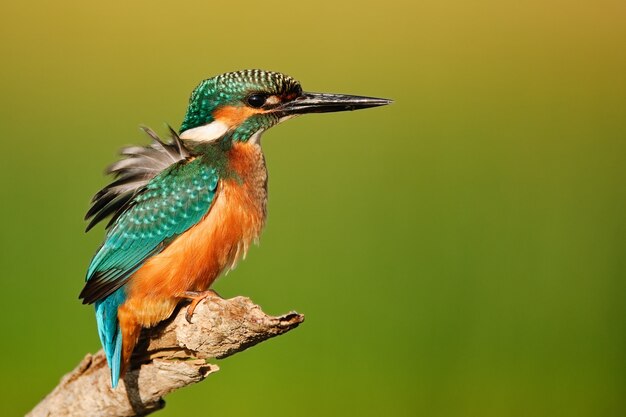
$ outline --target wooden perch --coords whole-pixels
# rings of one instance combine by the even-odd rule
[[[136,348],[131,365],[131,369],[115,390],[111,388],[109,369],[102,349],[94,355],[88,354],[74,370],[63,377],[58,386],[35,407],[27,416],[31,417],[48,416],[143,416],[165,407],[163,397],[172,391],[203,380],[210,374],[219,370],[219,366],[206,362],[212,358],[221,359],[246,349],[272,337],[280,335],[298,326],[304,320],[304,316],[294,312],[278,317],[269,316],[247,298],[237,297],[227,300],[217,297],[209,297],[197,305],[190,325],[185,318],[186,308],[179,308],[169,320],[152,329],[143,330],[141,344]]]

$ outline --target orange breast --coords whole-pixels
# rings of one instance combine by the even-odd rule
[[[262,153],[258,144],[234,144],[229,155],[230,168],[237,174],[235,177],[221,180],[212,206],[207,215],[196,225],[180,236],[159,254],[149,259],[129,280],[128,295],[125,306],[133,312],[138,322],[144,326],[152,326],[168,317],[177,304],[180,294],[186,291],[203,291],[208,289],[221,272],[234,267],[238,259],[246,254],[250,243],[258,239],[265,220],[267,192],[266,193],[267,174]]]

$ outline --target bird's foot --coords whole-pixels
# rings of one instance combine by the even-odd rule
[[[186,320],[191,324],[191,319],[193,315],[194,311],[198,304],[198,303],[208,297],[220,297],[215,291],[211,290],[207,290],[200,292],[192,291],[188,291],[181,293],[180,297],[192,300],[191,304],[188,306],[187,311],[185,315]]]

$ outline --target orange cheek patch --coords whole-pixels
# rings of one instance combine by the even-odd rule
[[[231,128],[239,125],[249,118],[251,116],[257,114],[263,113],[266,111],[261,109],[256,109],[245,106],[223,106],[225,107],[218,108],[213,114],[214,119],[224,123]]]

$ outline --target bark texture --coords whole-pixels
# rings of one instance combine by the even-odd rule
[[[185,318],[186,308],[181,308],[167,321],[152,329],[145,330],[133,357],[130,369],[115,391],[111,388],[109,370],[103,351],[87,355],[75,369],[62,378],[58,386],[35,407],[27,416],[32,417],[51,416],[143,416],[165,407],[163,397],[172,391],[203,380],[210,374],[219,370],[219,366],[206,362],[212,358],[225,358],[272,337],[280,335],[298,326],[304,320],[304,316],[294,312],[277,317],[268,316],[248,298],[240,297],[225,300],[216,296],[207,298],[197,305],[190,324]]]

